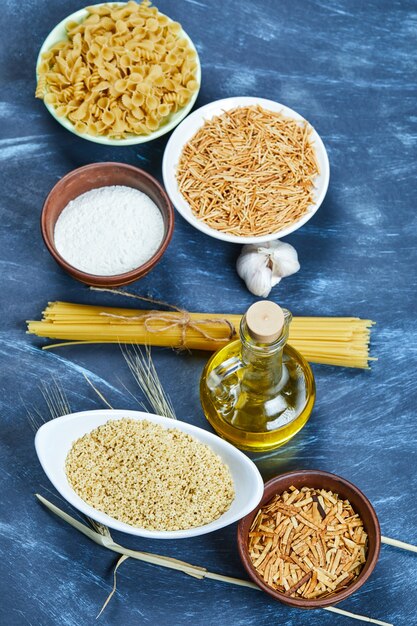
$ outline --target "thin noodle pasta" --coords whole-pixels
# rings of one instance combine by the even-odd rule
[[[183,149],[177,169],[177,178],[179,189],[196,217],[212,228],[229,234],[246,236],[272,234],[298,221],[307,211],[313,200],[314,179],[320,173],[310,136],[311,128],[306,122],[302,123],[258,106],[246,106],[230,110],[205,122]],[[182,102],[187,93],[180,89],[165,94],[163,102]]]

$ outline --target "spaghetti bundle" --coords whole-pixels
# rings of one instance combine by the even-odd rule
[[[242,316],[230,314],[220,314],[190,313],[180,310],[171,311],[153,310],[143,310],[75,304],[63,302],[50,302],[44,312],[42,321],[28,321],[28,332],[42,337],[82,343],[124,343],[215,351],[238,337],[239,324]],[[349,367],[368,368],[368,362],[373,359],[369,356],[370,329],[373,321],[352,317],[294,317],[290,326],[289,343],[303,354],[305,358],[311,362]],[[66,344],[54,344],[48,348]]]

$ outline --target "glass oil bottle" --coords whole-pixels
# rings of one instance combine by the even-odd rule
[[[272,450],[286,443],[305,425],[310,416],[315,400],[315,382],[310,366],[297,350],[286,344],[292,314],[271,301],[259,301],[251,306],[241,321],[240,338],[217,351],[208,362],[202,374],[200,385],[200,397],[205,416],[218,434],[241,449],[256,452],[262,452]]]

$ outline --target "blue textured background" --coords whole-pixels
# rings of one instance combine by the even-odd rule
[[[417,543],[415,382],[416,350],[415,290],[416,168],[415,152],[417,131],[415,67],[417,8],[416,1],[249,1],[159,0],[160,9],[181,22],[198,47],[203,65],[203,82],[197,106],[227,96],[256,95],[277,100],[299,111],[315,126],[327,146],[331,164],[331,183],[325,202],[313,220],[288,239],[298,250],[302,269],[275,289],[272,297],[300,315],[356,315],[377,320],[372,350],[379,358],[371,373],[316,366],[317,402],[311,421],[292,443],[276,453],[257,460],[265,479],[291,468],[318,468],[335,472],[355,482],[374,503],[384,534]],[[87,371],[116,407],[137,407],[122,385],[137,393],[117,347],[80,347],[45,353],[38,349],[42,341],[25,334],[24,320],[37,318],[49,299],[116,304],[115,297],[91,293],[60,270],[43,246],[38,225],[43,199],[57,180],[72,168],[94,161],[119,160],[140,166],[159,177],[166,138],[138,147],[111,149],[86,142],[63,130],[33,96],[35,59],[42,41],[56,23],[81,6],[74,0],[6,0],[2,5],[1,165],[2,169],[0,254],[2,318],[1,331],[1,496],[0,623],[7,625],[91,625],[111,586],[114,557],[51,516],[32,497],[36,490],[57,501],[37,461],[24,403],[33,403],[46,412],[38,386],[55,376],[67,392],[73,411],[101,406],[81,374]],[[193,578],[130,560],[120,568],[119,589],[99,623],[104,625],[151,624],[196,624],[345,626],[356,622],[322,611],[307,614],[286,608],[255,591]],[[233,270],[238,248],[206,237],[177,217],[175,236],[160,265],[132,289],[196,311],[243,312],[253,300]],[[341,607],[406,626],[416,624],[417,556],[385,546],[371,581]],[[228,575],[245,576],[236,551],[234,526],[208,536],[174,543],[158,543],[118,535],[117,540],[130,546],[177,557]],[[176,354],[168,350],[154,350],[154,358],[164,384],[180,417],[206,428],[198,397],[198,380],[206,357],[201,354]]]

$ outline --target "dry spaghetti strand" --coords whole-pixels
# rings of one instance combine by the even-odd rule
[[[307,123],[288,118],[279,113],[266,110],[258,105],[232,109],[207,121],[184,147],[178,166],[177,177],[180,190],[195,215],[209,226],[226,233],[245,236],[275,233],[299,220],[307,211],[313,200],[314,179],[320,173],[311,139],[311,128]]]

